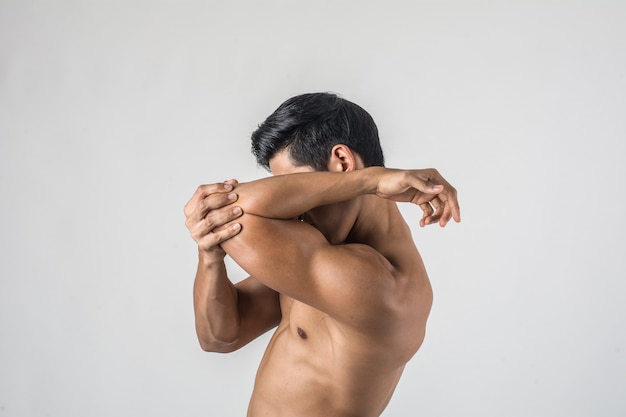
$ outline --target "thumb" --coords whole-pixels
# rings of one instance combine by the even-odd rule
[[[415,177],[411,177],[410,185],[414,188],[426,194],[438,194],[442,192],[444,188],[443,185],[436,185],[423,180]]]
[[[436,193],[437,194],[442,192],[444,188],[444,186],[442,185],[433,185],[429,187],[432,191],[432,193]]]

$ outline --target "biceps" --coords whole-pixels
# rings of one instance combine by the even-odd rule
[[[320,247],[328,244],[322,235],[310,225],[301,222],[289,220],[274,220],[247,214],[240,218],[242,229],[240,234],[222,243],[223,249],[247,272],[269,288],[293,298],[302,300],[302,295],[314,292],[314,284],[312,263],[316,253]]]
[[[245,214],[241,219],[242,227],[241,233],[222,244],[226,252],[245,270],[265,285],[280,293],[309,305],[336,317],[345,315],[346,311],[365,304],[373,308],[381,297],[387,284],[386,278],[391,275],[381,260],[382,256],[366,245],[330,245],[319,231],[306,223],[288,220],[273,220]],[[348,311],[350,316],[355,315]]]

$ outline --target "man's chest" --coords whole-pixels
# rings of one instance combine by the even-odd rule
[[[302,341],[306,341],[311,344],[330,343],[330,338],[334,335],[337,324],[328,314],[284,295],[280,295],[280,300],[282,315],[282,320],[280,326],[284,328],[290,335]]]

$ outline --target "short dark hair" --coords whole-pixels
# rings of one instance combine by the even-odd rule
[[[365,166],[384,166],[384,158],[378,134],[377,126],[371,116],[361,107],[334,94],[328,93],[312,93],[295,96],[285,101],[264,121],[252,135],[252,152],[256,158],[258,164],[269,171],[269,161],[278,153],[287,149],[295,166],[309,166],[318,171],[326,171],[332,148],[338,144],[344,144],[360,156]]]

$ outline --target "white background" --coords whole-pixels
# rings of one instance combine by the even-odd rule
[[[250,155],[249,133],[284,100],[301,92],[335,91],[366,108],[378,123],[389,167],[436,167],[459,189],[464,222],[444,228],[418,228],[419,209],[403,206],[431,276],[436,296],[425,344],[409,364],[385,416],[626,416],[626,312],[624,199],[626,119],[626,2],[622,1],[264,1],[0,1],[0,416],[244,416],[257,365],[268,336],[229,356],[201,352],[194,333],[191,292],[197,251],[184,226],[183,206],[199,184],[237,178],[243,181],[266,175]],[[231,264],[233,281],[244,275]]]

